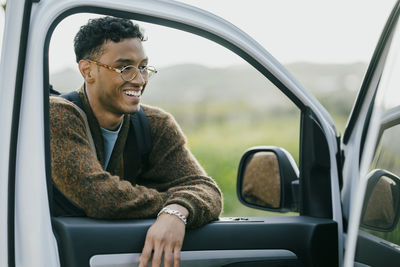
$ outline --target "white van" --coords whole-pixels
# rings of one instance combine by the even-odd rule
[[[49,137],[49,44],[54,30],[58,24],[72,15],[84,13],[120,16],[193,34],[209,40],[236,54],[259,73],[265,81],[274,85],[265,89],[279,91],[298,113],[299,132],[294,134],[299,137],[299,165],[295,163],[291,155],[273,143],[249,149],[243,156],[239,166],[237,185],[239,199],[250,207],[272,211],[298,211],[298,216],[222,218],[199,229],[187,231],[181,254],[183,266],[398,266],[400,260],[399,239],[393,237],[399,230],[398,222],[400,210],[400,150],[398,146],[400,115],[400,29],[398,25],[400,2],[396,4],[383,32],[369,66],[343,136],[338,135],[331,117],[326,110],[281,64],[250,36],[225,20],[208,12],[179,2],[154,0],[12,0],[7,2],[7,11],[0,71],[0,266],[58,267],[97,266],[135,266],[142,250],[145,234],[154,219],[138,220],[96,220],[85,217],[54,217],[50,211],[52,194],[47,185],[51,179]],[[251,166],[272,159],[280,175],[271,177]],[[253,191],[249,185],[254,182],[266,189]],[[274,182],[280,186],[270,186]]]

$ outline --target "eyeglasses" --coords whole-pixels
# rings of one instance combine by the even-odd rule
[[[87,59],[88,62],[92,63],[116,72],[120,74],[122,79],[125,81],[130,81],[132,80],[140,73],[145,80],[149,80],[152,76],[158,72],[155,67],[151,66],[143,66],[138,68],[132,65],[124,66],[124,67],[120,69],[116,68],[110,66],[93,60]]]

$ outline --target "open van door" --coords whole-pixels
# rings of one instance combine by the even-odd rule
[[[342,140],[342,146],[344,158],[343,173],[343,188],[342,193],[344,217],[348,223],[346,249],[345,266],[353,266],[353,261],[364,266],[397,266],[400,259],[400,252],[398,248],[400,243],[397,232],[399,231],[398,218],[399,209],[397,194],[400,169],[398,142],[400,117],[399,118],[400,97],[399,92],[400,50],[399,1],[395,6],[382,34],[367,72]],[[368,207],[375,207],[368,211]]]

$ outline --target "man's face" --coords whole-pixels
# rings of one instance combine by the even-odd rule
[[[124,81],[119,73],[107,69],[91,63],[95,77],[90,94],[96,103],[90,103],[96,105],[105,112],[110,112],[118,116],[128,113],[134,113],[139,111],[140,107],[140,99],[147,82],[147,78],[138,73],[134,79],[130,81]],[[97,61],[121,70],[124,66],[131,65],[139,68],[147,65],[148,61],[143,48],[141,40],[137,38],[124,39],[117,43],[110,41],[103,43],[101,57],[96,59]],[[133,96],[139,92],[140,96]]]

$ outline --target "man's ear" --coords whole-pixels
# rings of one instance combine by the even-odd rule
[[[91,65],[88,61],[84,60],[80,60],[78,64],[79,69],[81,74],[87,83],[92,83],[94,82],[94,78],[92,74],[93,69],[92,71]]]

